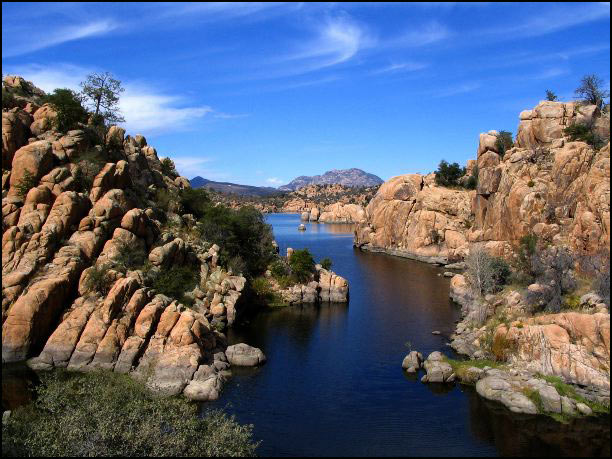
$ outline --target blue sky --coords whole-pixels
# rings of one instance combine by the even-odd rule
[[[535,106],[548,88],[570,101],[581,77],[589,72],[600,75],[610,88],[610,3],[506,4],[460,4],[448,3],[388,4],[380,3],[284,3],[114,4],[110,3],[36,4],[2,3],[2,74],[20,74],[47,91],[57,87],[76,88],[89,71],[111,71],[126,87],[121,103],[129,134],[143,133],[161,157],[171,156],[183,175],[255,185],[279,186],[299,175],[316,175],[331,169],[358,167],[386,179],[404,173],[433,171],[441,159],[463,163],[475,156],[479,132],[502,128],[516,133],[519,111]]]

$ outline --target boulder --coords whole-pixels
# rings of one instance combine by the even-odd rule
[[[260,349],[250,346],[244,343],[239,343],[239,344],[228,346],[225,353],[230,364],[238,366],[257,366],[265,363],[266,357]]]

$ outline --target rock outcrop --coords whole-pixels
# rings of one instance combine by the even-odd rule
[[[220,247],[202,240],[192,231],[195,221],[192,215],[180,215],[169,210],[162,215],[155,198],[159,192],[174,193],[190,185],[188,180],[173,173],[165,174],[156,152],[141,135],[125,137],[125,130],[116,126],[110,128],[105,147],[94,145],[86,124],[65,133],[55,131],[55,113],[51,106],[38,103],[44,93],[19,77],[5,77],[5,88],[20,88],[10,111],[3,108],[3,170],[2,193],[3,229],[2,248],[2,363],[27,360],[36,369],[60,367],[81,371],[97,369],[127,373],[144,380],[151,389],[164,394],[183,394],[198,401],[217,398],[223,382],[229,375],[230,365],[225,355],[227,344],[222,330],[236,320],[246,280],[219,265]],[[190,269],[197,280],[180,298],[170,298],[152,288],[150,278],[175,269]],[[131,258],[143,255],[137,263]],[[173,224],[161,224],[166,219]]]
[[[443,188],[435,185],[434,176],[407,175],[396,177],[384,183],[365,209],[366,220],[356,228],[355,245],[367,250],[379,251],[436,263],[450,263],[465,256],[473,244],[483,244],[488,251],[498,256],[510,256],[522,236],[532,233],[551,243],[567,245],[580,255],[594,253],[610,246],[610,143],[598,150],[583,142],[571,141],[564,137],[563,129],[574,122],[592,122],[603,136],[607,127],[609,139],[609,117],[601,115],[597,107],[572,103],[542,102],[534,110],[521,113],[516,145],[502,155],[497,149],[497,131],[480,134],[476,163],[468,164],[471,169],[478,165],[478,185],[475,191]]]

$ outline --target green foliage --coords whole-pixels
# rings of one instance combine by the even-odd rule
[[[276,307],[285,306],[289,303],[284,302],[282,298],[277,294],[273,291],[269,281],[264,277],[257,277],[251,282],[251,286],[256,296],[258,301],[262,304],[268,307]]]
[[[568,136],[571,141],[582,141],[592,146],[596,149],[599,149],[605,145],[605,140],[597,134],[594,130],[592,126],[582,123],[575,123],[568,126],[563,130],[564,134]]]
[[[293,252],[288,260],[292,275],[300,282],[305,282],[309,280],[314,271],[315,263],[312,255],[306,247],[305,249],[295,250]]]
[[[323,259],[320,262],[321,267],[326,270],[330,270],[332,266],[332,262],[330,258],[327,257]]]
[[[88,75],[86,81],[79,83],[82,89],[81,94],[83,101],[89,105],[96,123],[107,125],[114,123],[126,121],[120,114],[119,105],[119,95],[125,90],[121,86],[121,82],[115,79],[108,71],[102,74],[94,73]]]
[[[466,189],[473,190],[477,188],[478,184],[478,177],[479,171],[478,166],[474,166],[471,174],[467,181],[465,183],[465,187]]]
[[[8,421],[2,425],[2,456],[58,456],[62,457],[97,456],[129,457],[134,456],[185,456],[196,457],[219,456],[254,456],[257,445],[252,439],[252,426],[241,426],[231,417],[218,410],[209,410],[200,416],[198,405],[190,402],[182,397],[164,397],[154,396],[140,383],[127,376],[109,372],[75,373],[56,370],[51,373],[40,374],[42,384],[36,388],[37,395],[35,401],[13,411]]]
[[[111,280],[108,274],[109,266],[108,264],[98,265],[94,264],[88,272],[85,285],[87,290],[97,292],[104,296],[109,292],[111,285]]]
[[[563,309],[575,310],[579,309],[581,304],[579,295],[574,294],[570,294],[565,296],[563,300]]]
[[[583,403],[591,408],[594,413],[603,414],[610,414],[610,407],[606,405],[589,400],[578,394],[573,386],[564,382],[560,377],[549,375],[538,374],[539,378],[544,380],[553,385],[560,396],[564,396],[572,399],[579,403]]]
[[[557,101],[558,99],[557,95],[552,91],[547,89],[546,92],[546,100],[549,101]]]
[[[454,163],[450,164],[447,161],[443,160],[439,164],[438,169],[435,173],[435,181],[437,185],[442,186],[448,187],[453,186],[459,186],[459,181],[465,174],[465,168],[461,167],[458,163]]]
[[[174,162],[171,159],[167,157],[161,160],[161,165],[162,173],[167,176],[178,176]]]
[[[135,243],[129,243],[119,239],[116,244],[117,248],[117,253],[112,261],[114,266],[118,271],[125,272],[132,270],[135,270],[142,267],[147,259],[147,254],[141,246]]]
[[[490,263],[491,263],[492,275],[494,283],[493,291],[498,291],[505,285],[507,285],[512,273],[511,269],[509,265],[503,258],[497,257],[493,257]]]
[[[512,135],[510,131],[501,130],[497,135],[497,137],[495,145],[498,151],[499,155],[503,158],[506,152],[514,146]]]
[[[288,275],[290,271],[288,266],[282,259],[278,258],[269,266],[269,268],[272,274],[275,278],[279,278]]]
[[[209,242],[217,244],[220,248],[220,261],[227,266],[230,260],[235,257],[240,257],[247,269],[242,273],[247,276],[255,276],[264,272],[268,265],[276,255],[273,245],[273,235],[270,225],[266,224],[261,212],[251,207],[244,207],[234,210],[224,206],[209,203],[205,208],[197,226],[202,238]]]
[[[189,266],[180,266],[167,269],[161,271],[154,276],[152,282],[152,288],[158,292],[171,298],[182,299],[185,293],[194,289],[199,282],[199,272],[195,267]]]
[[[55,89],[53,93],[44,97],[43,101],[50,104],[57,114],[56,123],[56,128],[62,132],[66,132],[77,127],[79,123],[87,121],[87,111],[82,107],[79,95],[70,89],[62,88],[64,89]]]
[[[532,180],[531,179],[528,183],[528,187],[532,188],[533,187],[535,186],[535,182]]]
[[[23,177],[15,187],[18,196],[23,198],[28,194],[29,190],[37,186],[38,182],[36,178],[29,170],[25,169]]]
[[[92,188],[94,179],[101,170],[105,163],[99,156],[98,152],[94,150],[89,150],[72,159],[71,162],[77,166],[72,174],[75,181],[75,185],[76,191],[88,193]]]
[[[179,197],[167,189],[161,188],[156,190],[155,201],[156,205],[162,212],[162,216],[174,209],[174,207],[177,203]]]
[[[184,211],[183,213],[192,214],[197,219],[202,219],[212,205],[209,195],[203,188],[186,188],[179,191],[179,199]]]
[[[8,89],[3,86],[2,89],[2,108],[5,109],[9,109],[13,108],[17,106],[17,100],[14,96]]]

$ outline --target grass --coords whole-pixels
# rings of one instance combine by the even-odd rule
[[[610,414],[610,407],[601,403],[589,400],[577,393],[572,385],[566,383],[559,377],[555,376],[538,374],[537,376],[554,386],[560,396],[564,396],[572,399],[577,402],[582,403],[588,406],[593,410],[593,413],[602,414]]]
[[[481,369],[484,369],[485,367],[496,368],[503,368],[506,366],[499,362],[487,359],[467,360],[458,360],[446,358],[446,362],[450,364],[455,374],[462,383],[465,378],[466,373],[469,368],[474,367]]]

